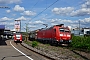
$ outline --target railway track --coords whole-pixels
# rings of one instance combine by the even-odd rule
[[[40,54],[35,51],[31,50],[19,43],[14,43],[13,41],[14,46],[18,49],[23,52],[28,56],[29,56],[35,60],[53,60],[55,59],[51,59],[51,58],[44,55]]]

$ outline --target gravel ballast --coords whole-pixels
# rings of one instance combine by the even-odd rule
[[[61,47],[49,46],[42,44],[38,47],[33,48],[33,47],[23,42],[22,45],[27,48],[35,52],[47,57],[52,59],[55,60],[89,60],[89,58],[87,58],[81,57],[83,56],[78,54],[81,53],[82,52],[78,52],[78,53],[77,55],[75,52],[68,49],[62,48]],[[40,46],[45,46],[43,47]],[[84,54],[85,54],[85,53],[84,52]],[[90,55],[90,54],[89,53],[89,55]]]

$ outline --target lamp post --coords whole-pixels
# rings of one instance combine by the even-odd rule
[[[27,42],[28,38],[28,23],[24,23],[26,24],[26,39],[25,39]]]
[[[80,34],[80,19],[79,21],[79,36]]]

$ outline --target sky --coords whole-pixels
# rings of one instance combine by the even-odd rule
[[[45,28],[45,25],[42,24],[47,24],[49,28],[50,27],[54,25],[60,24],[64,24],[66,26],[71,26],[73,28],[79,27],[79,23],[80,21],[80,26],[81,28],[88,27],[90,28],[90,0],[0,0],[0,25],[5,25],[6,29],[14,30],[15,29],[14,24],[15,26],[15,20],[20,20],[21,22],[21,31],[26,31],[26,23],[28,27],[28,31],[31,31],[43,28]],[[8,7],[6,8],[3,7]]]

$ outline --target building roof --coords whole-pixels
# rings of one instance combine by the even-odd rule
[[[0,25],[0,29],[5,29],[5,25]]]

